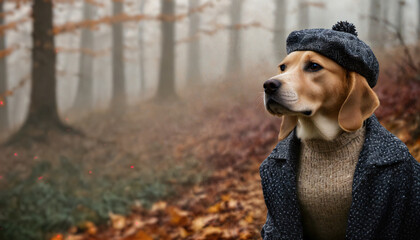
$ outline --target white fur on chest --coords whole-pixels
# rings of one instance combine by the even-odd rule
[[[302,140],[311,139],[317,139],[332,140],[338,136],[342,131],[337,121],[338,120],[331,119],[321,114],[315,114],[311,119],[303,117],[298,118],[298,121],[296,129],[297,137]]]

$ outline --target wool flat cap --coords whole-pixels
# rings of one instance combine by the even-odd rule
[[[317,52],[333,60],[346,69],[352,71],[356,72],[365,77],[370,87],[374,87],[377,82],[379,71],[379,64],[371,48],[357,37],[357,33],[354,25],[345,21],[341,21],[336,24],[330,29],[309,29],[294,31],[288,35],[286,46],[287,54],[296,51],[312,51]]]

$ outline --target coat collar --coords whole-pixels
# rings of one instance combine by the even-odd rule
[[[296,130],[294,130],[282,141],[280,141],[267,158],[282,160],[288,160],[292,159],[295,154],[292,147],[300,143],[300,141],[297,137],[296,134]]]

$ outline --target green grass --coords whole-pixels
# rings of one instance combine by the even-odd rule
[[[0,182],[0,239],[11,240],[31,240],[46,239],[50,233],[65,232],[72,226],[76,226],[85,221],[91,221],[99,225],[107,222],[109,212],[121,214],[127,214],[135,201],[140,202],[146,207],[150,207],[153,202],[173,195],[180,186],[186,186],[202,181],[208,174],[198,172],[198,160],[190,159],[181,164],[170,166],[166,165],[164,169],[147,170],[147,166],[137,174],[131,174],[120,176],[101,175],[96,173],[88,174],[88,168],[79,162],[75,163],[64,157],[60,157],[57,164],[52,164],[48,161],[42,160],[33,167],[29,175],[22,177],[22,173],[15,171],[10,171]],[[43,179],[37,179],[42,175]]]

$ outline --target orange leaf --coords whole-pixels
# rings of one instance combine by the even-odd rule
[[[219,202],[215,204],[207,209],[207,212],[212,213],[216,213],[220,212],[221,208],[221,202]]]
[[[170,216],[170,220],[171,224],[176,225],[180,225],[184,226],[188,224],[188,213],[178,208],[174,207],[168,207],[167,211]]]
[[[63,240],[63,235],[61,234],[57,234],[53,236],[50,240]]]
[[[229,201],[231,197],[229,194],[225,194],[221,196],[222,201]]]
[[[245,217],[245,221],[248,223],[252,223],[253,221],[253,214],[251,213],[249,214]]]
[[[141,230],[132,238],[129,239],[131,240],[155,240],[152,237],[142,230]]]

